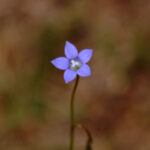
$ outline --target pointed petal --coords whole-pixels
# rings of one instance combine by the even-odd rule
[[[83,77],[90,76],[91,75],[91,71],[90,67],[86,64],[83,64],[79,70],[77,71],[78,75],[82,76]]]
[[[69,69],[67,69],[64,73],[64,79],[66,83],[68,83],[75,79],[75,78],[77,74],[76,72]]]
[[[82,62],[82,63],[86,63],[89,62],[93,54],[93,50],[91,49],[86,49],[82,50],[79,54],[79,57]]]
[[[69,60],[67,58],[63,57],[59,57],[55,59],[50,62],[57,68],[61,70],[64,70],[68,68],[69,66]]]
[[[77,49],[73,44],[68,41],[66,41],[65,48],[65,54],[67,58],[71,59],[77,57],[78,53]]]

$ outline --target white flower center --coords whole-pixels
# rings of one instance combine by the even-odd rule
[[[78,59],[74,59],[70,60],[70,69],[76,71],[80,68],[82,64],[80,60]]]

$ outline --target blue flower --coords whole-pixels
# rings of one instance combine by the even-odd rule
[[[65,53],[66,57],[59,57],[51,61],[52,64],[57,68],[61,70],[65,70],[64,75],[64,79],[66,83],[68,83],[76,78],[77,75],[84,77],[90,76],[91,75],[91,71],[90,67],[85,63],[88,63],[92,57],[93,51],[92,49],[86,49],[82,50],[78,55],[78,51],[77,49],[73,44],[68,41],[66,41],[65,48]]]

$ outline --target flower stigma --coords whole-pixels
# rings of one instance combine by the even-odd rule
[[[77,58],[70,60],[70,69],[74,71],[76,71],[80,68],[82,64],[80,60]]]

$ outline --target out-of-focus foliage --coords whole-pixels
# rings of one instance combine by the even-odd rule
[[[77,92],[76,99],[76,120],[87,126],[93,134],[94,141],[92,146],[93,150],[144,150],[149,150],[150,148],[150,85],[150,0],[71,0],[0,0],[0,150],[64,150],[68,149],[69,141],[69,111],[70,95],[74,82],[66,85],[63,80],[63,72],[56,69],[50,64],[50,60],[64,54],[64,45],[66,40],[68,40],[76,45],[80,50],[84,48],[94,48],[94,54],[90,65],[92,69],[92,76],[88,78],[81,78]],[[86,138],[85,135],[77,131],[76,138],[76,149],[80,150],[85,147]]]

